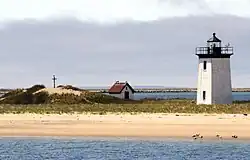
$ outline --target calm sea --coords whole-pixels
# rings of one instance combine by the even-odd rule
[[[33,139],[19,138],[2,138],[0,141],[0,159],[3,160],[66,160],[80,160],[84,159],[93,160],[156,160],[160,159],[169,160],[217,160],[221,159],[230,160],[249,160],[250,154],[250,143],[245,142],[221,141],[195,141],[191,140],[187,141],[167,140],[145,140],[118,138],[109,139],[101,138],[97,139],[83,138],[62,139],[50,138],[37,138]]]
[[[146,98],[150,98],[157,99],[155,98],[162,99],[168,99],[179,98],[184,99],[182,98],[189,99],[196,99],[196,92],[168,92],[164,93],[163,92],[159,93],[135,93],[135,99],[137,100]],[[233,100],[243,101],[248,100],[250,100],[250,92],[234,92],[232,93],[233,97]]]

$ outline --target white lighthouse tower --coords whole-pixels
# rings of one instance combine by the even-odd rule
[[[233,55],[233,47],[226,46],[221,48],[221,40],[217,38],[214,32],[213,35],[207,42],[207,47],[196,47],[196,54],[199,58],[198,73],[197,98],[197,104],[232,104],[232,88],[231,81],[230,60],[230,56]]]

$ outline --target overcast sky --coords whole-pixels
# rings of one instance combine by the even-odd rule
[[[0,88],[28,87],[36,83],[41,83],[51,87],[51,78],[54,73],[58,76],[58,84],[72,84],[78,86],[105,86],[110,85],[117,80],[127,80],[133,85],[158,85],[182,87],[196,87],[197,79],[197,58],[194,54],[195,47],[205,45],[206,40],[210,38],[214,31],[226,43],[230,42],[235,48],[235,55],[231,57],[232,77],[233,87],[249,87],[250,71],[249,55],[250,45],[250,0],[0,0],[0,57],[1,61],[0,70]]]
[[[82,20],[88,20],[101,22],[127,19],[148,21],[149,20],[155,20],[161,18],[194,15],[204,15],[227,14],[246,17],[250,16],[250,0],[0,0],[0,19],[5,20],[9,19],[11,20],[27,18],[44,19],[53,17],[74,16]]]

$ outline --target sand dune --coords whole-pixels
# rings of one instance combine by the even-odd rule
[[[141,114],[137,115],[121,114],[96,115],[84,114],[64,114],[60,115],[52,114],[48,115],[30,114],[4,114],[0,116],[0,135],[3,136],[129,136],[152,137],[164,137],[187,138],[192,138],[192,134],[200,133],[204,138],[202,139],[215,139],[217,134],[221,135],[223,139],[232,139],[232,135],[237,135],[239,139],[250,139],[250,117],[242,115],[231,115],[225,114],[217,115],[195,114],[196,115],[182,114],[177,115],[175,114]]]
[[[46,92],[51,95],[52,94],[56,94],[54,93],[59,94],[72,94],[79,95],[83,92],[79,91],[76,91],[71,89],[57,88],[46,88],[42,89],[34,93],[45,92]]]

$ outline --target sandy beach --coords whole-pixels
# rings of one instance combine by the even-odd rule
[[[0,117],[0,136],[107,136],[146,137],[158,137],[181,138],[192,138],[192,135],[199,133],[203,136],[203,139],[217,139],[216,134],[221,135],[223,139],[232,139],[232,135],[237,135],[239,139],[250,139],[250,116],[222,114],[218,115],[204,114],[141,114],[134,115],[126,114],[112,114],[102,115],[80,114],[64,114],[60,115],[52,114],[45,115],[35,114],[2,114]]]

